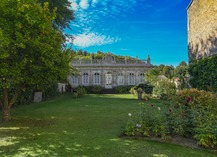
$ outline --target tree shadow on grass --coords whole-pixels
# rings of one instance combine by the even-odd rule
[[[56,131],[52,131],[52,126],[55,125],[55,121],[51,120],[37,119],[12,119],[9,123],[0,125],[0,155],[1,157],[5,156],[9,157],[10,156],[41,156],[39,157],[46,156],[74,156],[78,154],[82,154],[82,153],[85,148],[80,144],[76,143],[74,139],[74,132],[68,132],[63,130],[57,133]],[[47,129],[43,131],[43,128]],[[88,156],[83,154],[82,156]]]

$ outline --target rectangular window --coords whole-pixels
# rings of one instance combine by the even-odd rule
[[[89,77],[87,73],[84,73],[82,77],[82,84],[89,84]]]
[[[72,76],[72,84],[78,84],[78,78],[76,76]]]
[[[120,76],[119,74],[118,79],[118,85],[124,85],[124,76]]]
[[[133,73],[130,73],[128,77],[128,81],[129,85],[135,85],[135,77]]]
[[[93,77],[94,77],[93,81],[94,79],[94,84],[100,84],[100,77],[99,73],[95,73]]]

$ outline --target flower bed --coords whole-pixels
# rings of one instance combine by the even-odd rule
[[[133,136],[158,137],[165,139],[169,136],[177,136],[195,139],[199,145],[204,147],[216,149],[217,147],[217,99],[217,95],[209,92],[201,91],[194,89],[186,90],[179,91],[172,99],[171,104],[169,108],[161,108],[153,104],[144,104],[140,111],[138,115],[134,116],[136,115],[129,114],[129,119],[125,131],[125,135],[129,136]]]

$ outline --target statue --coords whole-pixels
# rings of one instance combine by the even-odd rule
[[[151,60],[149,55],[148,54],[147,60],[147,64],[150,65],[151,64]]]

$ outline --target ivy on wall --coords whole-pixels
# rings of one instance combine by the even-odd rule
[[[208,91],[217,92],[217,54],[210,57],[199,60],[192,62],[189,66],[189,73],[191,76],[190,83],[192,86],[192,87]]]

